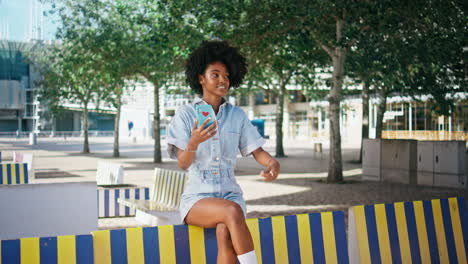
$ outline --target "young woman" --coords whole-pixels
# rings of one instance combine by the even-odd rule
[[[168,130],[168,151],[170,156],[177,159],[179,167],[188,171],[188,181],[181,199],[180,214],[185,223],[206,228],[216,227],[216,233],[218,244],[217,263],[236,263],[237,259],[241,264],[248,263],[257,263],[252,238],[245,221],[246,211],[246,205],[241,190],[234,177],[234,169],[238,152],[245,156],[252,154],[258,163],[266,167],[260,174],[266,181],[271,181],[276,179],[280,170],[280,163],[261,147],[266,142],[251,123],[242,109],[227,102],[223,97],[227,95],[230,89],[240,85],[247,71],[245,59],[237,50],[224,41],[204,41],[190,56],[186,65],[186,76],[191,88],[203,98],[195,99],[193,103],[182,107],[177,111]],[[196,106],[203,104],[208,104],[212,106],[217,119],[209,126],[204,128],[209,122],[208,118],[201,126],[197,121]]]

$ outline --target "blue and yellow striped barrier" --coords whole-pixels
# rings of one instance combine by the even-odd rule
[[[436,199],[429,201],[402,202],[391,204],[380,204],[364,206],[356,206],[349,209],[349,238],[350,262],[357,263],[467,263],[468,247],[468,214],[466,202],[463,198],[450,198],[446,199]]]
[[[29,184],[28,175],[27,163],[4,163],[0,164],[0,184]]]
[[[329,212],[325,213],[306,214],[287,216],[278,216],[262,219],[248,219],[247,222],[253,238],[257,254],[258,262],[267,264],[274,263],[348,263],[348,258],[344,216],[344,212]],[[205,229],[198,227],[186,225],[165,226],[138,228],[131,228],[119,230],[105,230],[93,232],[95,263],[105,264],[112,263],[162,263],[166,264],[179,263],[216,263],[217,247],[215,229]]]
[[[93,239],[91,235],[79,235],[75,236],[64,236],[37,238],[24,238],[12,240],[6,240],[0,241],[0,264],[90,264],[94,263],[93,252]]]
[[[141,200],[149,200],[150,196],[150,188],[146,187],[129,187],[109,188],[105,188],[99,187],[97,191],[98,207],[98,217],[101,218],[121,216],[125,216],[126,217],[135,215],[135,209],[129,207],[118,203],[118,198]]]

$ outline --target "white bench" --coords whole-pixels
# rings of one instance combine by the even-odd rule
[[[184,190],[187,179],[186,173],[182,171],[176,171],[158,168],[155,168],[154,177],[154,184],[152,188],[149,200],[124,199],[120,198],[117,202],[136,210],[136,220],[137,220],[145,224],[154,226],[157,225],[180,224],[182,222],[179,215],[179,208],[181,196]]]
[[[123,184],[123,174],[124,174],[122,165],[121,164],[105,162],[99,162],[98,164],[96,177],[97,185],[114,185]]]

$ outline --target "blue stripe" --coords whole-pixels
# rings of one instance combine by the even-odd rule
[[[4,184],[3,181],[3,166],[5,165],[0,164],[0,184]],[[1,159],[0,161],[1,163]]]
[[[76,263],[79,264],[94,264],[93,239],[92,235],[77,235],[76,238]]]
[[[55,264],[59,263],[58,262],[57,249],[57,238],[55,237],[44,237],[46,238],[41,238],[39,239],[40,247],[40,263]]]
[[[395,211],[394,204],[385,204],[385,209],[386,213],[387,221],[389,236],[389,240],[391,249],[392,259],[393,263],[402,263],[400,248],[399,246],[400,244],[398,236],[398,232],[397,228]]]
[[[444,226],[445,233],[448,252],[450,263],[457,263],[458,261],[457,257],[455,244],[453,231],[450,213],[450,209],[448,201],[448,199],[442,199],[440,200],[441,204],[441,208]]]
[[[127,187],[127,189],[125,189],[125,199],[129,199],[130,193],[130,191]],[[130,214],[130,208],[127,206],[125,206],[125,216],[129,216]]]
[[[467,205],[463,197],[458,197],[457,199],[458,201],[458,205],[459,209],[460,219],[464,241],[465,251],[466,256],[468,256],[468,214]]]
[[[7,178],[8,184],[12,184],[12,180],[11,169],[11,164],[6,164],[7,168]]]
[[[145,263],[150,263],[159,264],[160,262],[159,246],[158,233],[158,229],[154,227],[144,227],[143,230],[143,241],[144,253]]]
[[[120,230],[111,230],[110,233],[111,252],[111,256],[112,264],[127,264],[127,259],[126,232],[125,228]]]
[[[301,263],[300,254],[299,240],[298,235],[297,216],[293,215],[289,215],[291,216],[285,216],[284,218],[285,220],[286,236],[288,248],[288,254],[289,262],[292,263]]]
[[[314,213],[309,215],[310,227],[312,244],[313,246],[313,253],[314,261],[317,263],[325,263],[325,256],[324,249],[323,234],[322,227],[321,214],[319,213]]]
[[[368,205],[364,206],[366,222],[367,229],[368,235],[369,250],[370,252],[371,262],[376,264],[381,262],[380,248],[379,243],[376,223],[375,210],[375,206],[371,205]]]
[[[206,228],[204,229],[205,243],[205,249],[206,263],[216,263],[217,255],[217,248],[216,229],[214,228]]]
[[[340,211],[335,211],[337,212],[333,212],[333,219],[335,235],[335,239],[337,259],[338,263],[349,263],[348,250],[347,240],[346,237],[345,222],[344,213]]]
[[[261,245],[262,257],[262,262],[271,264],[275,263],[275,258],[273,238],[272,227],[272,223],[271,218],[267,218],[263,219],[258,219],[259,223],[260,241]]]
[[[440,263],[440,261],[438,251],[438,246],[436,234],[435,230],[434,217],[431,201],[425,201],[422,201],[423,205],[425,221],[426,221],[426,229],[428,237],[428,241],[431,258],[431,260],[435,263]]]
[[[20,164],[16,163],[12,165],[15,166],[16,179],[16,183],[19,184],[20,184],[20,174],[19,165]]]
[[[421,263],[420,250],[419,245],[419,241],[417,233],[417,228],[416,223],[413,203],[411,202],[405,202],[404,205],[406,218],[408,235],[412,260],[413,263],[417,264]]]
[[[25,164],[24,162],[23,166],[24,170],[24,180],[25,184],[29,183],[28,167],[26,162]]]
[[[184,263],[191,264],[190,247],[189,241],[188,226],[186,225],[175,225],[174,228],[174,232],[176,257],[176,261],[178,264],[180,263]]]
[[[118,200],[120,197],[120,189],[115,189],[115,192],[114,197],[115,197],[114,201],[115,211],[114,215],[116,216],[120,216],[120,203],[119,205]]]
[[[109,217],[109,191],[110,190],[106,189],[104,191],[104,215],[105,217]]]
[[[140,199],[140,189],[138,188],[136,189],[135,190],[135,199],[138,200]]]
[[[0,241],[1,245],[1,263],[10,264],[20,264],[20,255],[21,257],[20,248],[20,242],[19,238],[14,240],[6,240]]]
[[[145,190],[145,200],[149,200],[149,188],[147,187],[143,190]]]

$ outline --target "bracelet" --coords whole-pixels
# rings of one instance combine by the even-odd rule
[[[183,150],[187,152],[191,152],[194,153],[198,151],[194,150],[188,150],[187,148]]]

